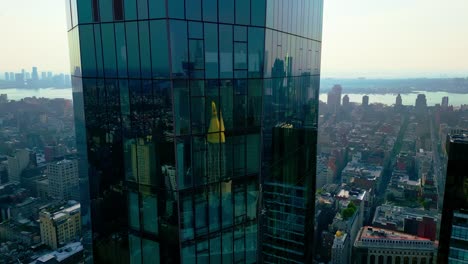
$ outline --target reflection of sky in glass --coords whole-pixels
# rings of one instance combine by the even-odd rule
[[[441,104],[442,97],[447,96],[449,97],[449,105],[458,106],[464,104],[468,104],[468,94],[461,94],[442,92],[420,92],[426,95],[426,98],[428,106],[433,106],[436,104]],[[369,104],[380,103],[388,105],[392,105],[396,103],[395,102],[397,94],[367,94],[369,97]],[[401,94],[403,105],[414,105],[418,94],[417,92],[415,93]],[[362,98],[365,94],[359,93],[361,94],[347,94],[350,98],[350,102],[361,104]],[[327,101],[327,93],[320,93],[320,99],[323,103]],[[343,96],[346,95],[344,92]]]

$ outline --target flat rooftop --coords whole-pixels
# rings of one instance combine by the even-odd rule
[[[379,239],[386,240],[409,241],[429,241],[430,243],[430,239],[420,237],[400,232],[398,232],[381,228],[379,228],[368,226],[366,226],[361,229],[361,231],[358,236],[358,240],[367,239]]]
[[[457,131],[452,131],[449,135],[451,143],[452,142],[457,143],[461,143],[468,144],[468,130],[459,130]]]

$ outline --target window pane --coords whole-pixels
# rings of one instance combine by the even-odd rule
[[[248,58],[248,62],[249,78],[262,78],[263,57],[265,44],[264,43],[265,34],[264,29],[260,28],[249,27],[248,34],[248,51],[249,53]]]
[[[236,0],[236,5],[235,9],[236,15],[236,23],[239,24],[250,24],[250,0]],[[255,1],[257,0],[253,0]]]
[[[125,15],[125,19],[128,20],[135,20],[137,17],[137,9],[136,0],[125,0],[124,3]]]
[[[237,42],[235,43],[234,44],[234,69],[247,69],[247,44],[245,43],[241,43]]]
[[[139,203],[138,194],[133,192],[129,192],[129,214],[130,222],[129,220],[130,227],[131,227],[137,230],[140,228],[140,222],[139,215],[140,217],[139,210]]]
[[[100,10],[100,17],[102,22],[108,22],[113,21],[113,11],[112,0],[99,0]]]
[[[184,0],[169,0],[168,3],[169,17],[171,18],[175,18],[184,19],[184,13],[185,9],[184,4]]]
[[[149,14],[150,18],[162,18],[166,17],[166,15],[165,0],[149,0]]]
[[[220,78],[233,78],[233,43],[232,30],[232,26],[228,25],[219,25],[219,31],[220,35],[219,39],[220,45]]]
[[[205,23],[205,32],[204,30],[205,38],[205,62],[206,78],[218,78],[218,35],[217,24]]]
[[[218,13],[216,12],[218,11],[217,2],[219,1],[215,0],[203,0],[203,20],[206,21],[213,22],[217,22]]]
[[[160,262],[160,252],[159,243],[151,240],[143,239],[143,264],[159,264]]]
[[[117,77],[117,68],[115,52],[114,28],[114,24],[101,24],[102,28],[102,41],[104,48],[103,50],[104,66],[105,77]]]
[[[178,77],[182,77],[185,76],[184,65],[187,61],[188,52],[187,37],[187,22],[183,21],[171,20],[170,23],[171,50],[172,54],[172,66],[173,74]]]
[[[220,22],[224,23],[228,23],[233,24],[234,22],[234,0],[222,0],[220,1],[219,2],[219,18]]]
[[[113,4],[114,12],[114,19],[117,20],[123,20],[123,5],[122,1],[124,0],[114,0],[114,6]]]
[[[141,254],[141,241],[139,237],[133,235],[129,235],[129,243],[130,259],[130,263],[133,264],[141,264],[142,257]]]
[[[197,22],[189,22],[189,38],[203,39],[203,23]]]
[[[143,229],[148,232],[155,234],[158,234],[158,209],[157,198],[154,196],[150,196],[144,195],[142,203],[143,211],[142,216],[143,214]]]
[[[102,50],[101,33],[100,25],[99,24],[95,24],[94,27],[94,36],[96,55],[97,75],[99,77],[103,77],[104,75],[104,71]]]
[[[190,132],[189,128],[190,114],[190,109],[189,92],[185,81],[174,81],[174,108],[175,112],[174,115],[176,130],[176,135],[189,134]]]
[[[193,239],[194,235],[194,229],[193,225],[194,221],[194,215],[193,210],[192,197],[190,196],[185,196],[181,195],[182,199],[181,200],[181,239],[184,241],[188,240]]]
[[[116,23],[115,26],[116,49],[117,60],[118,74],[119,77],[127,77],[127,51],[126,47],[125,28],[124,23]]]
[[[186,9],[187,13],[186,15],[188,20],[201,20],[201,0],[186,0]]]
[[[241,41],[246,42],[247,40],[247,27],[243,26],[234,26],[234,40],[237,41]]]
[[[140,56],[139,51],[139,47],[137,22],[126,22],[126,31],[127,39],[126,41],[127,45],[127,49],[128,71],[129,77],[140,77],[140,62],[139,58]]]
[[[147,19],[148,17],[148,4],[147,0],[137,0],[138,15],[138,19]]]
[[[151,57],[153,62],[152,66],[152,70],[153,78],[169,77],[169,55],[168,48],[167,33],[166,20],[154,20],[150,22],[151,42]]]
[[[95,46],[93,41],[94,37],[93,25],[83,25],[79,27],[80,33],[80,42],[81,52],[87,56],[83,56],[81,63],[82,65],[82,77],[96,77],[96,69]]]
[[[150,38],[149,34],[148,21],[143,21],[139,22],[139,38],[141,62],[141,76],[144,78],[151,78],[151,63],[150,42]]]
[[[251,24],[257,26],[261,26],[265,25],[266,5],[266,0],[255,0],[251,1],[251,9],[252,7],[251,13],[254,14],[250,17],[252,18]]]

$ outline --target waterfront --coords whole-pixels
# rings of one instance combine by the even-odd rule
[[[7,88],[9,89],[0,89],[0,94],[7,94],[10,101],[11,100],[19,100],[26,97],[32,97],[59,98],[72,99],[72,92],[71,88],[51,88],[29,89]],[[433,106],[441,103],[442,97],[447,96],[449,97],[449,104],[456,107],[464,104],[468,104],[468,94],[463,94],[443,92],[435,92],[419,91],[411,93],[401,94],[402,100],[404,105],[414,105],[416,98],[419,93],[425,94],[426,96],[428,106]],[[387,105],[394,105],[397,94],[389,93],[385,94],[367,94],[369,96],[369,103],[381,103]],[[343,93],[343,96],[348,94],[351,103],[352,102],[360,104],[362,101],[362,97],[366,94],[360,93]],[[320,93],[320,101],[327,102],[327,93]]]
[[[414,105],[418,94],[426,94],[427,106],[433,106],[437,104],[441,104],[442,99],[445,95],[449,97],[449,105],[454,105],[452,106],[457,107],[464,104],[468,104],[468,94],[464,94],[443,92],[416,91],[412,93],[401,94],[403,105]],[[395,104],[397,94],[390,93],[384,94],[374,94],[352,93],[343,93],[342,97],[347,94],[350,98],[350,102],[361,104],[363,95],[369,95],[369,104],[378,103],[387,105],[391,105]],[[320,93],[320,101],[327,102],[327,93]]]

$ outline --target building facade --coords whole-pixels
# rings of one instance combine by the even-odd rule
[[[81,219],[80,204],[74,201],[70,201],[62,206],[58,207],[57,206],[43,209],[39,214],[40,230],[42,243],[54,249],[56,249],[70,242],[78,241],[81,235]]]
[[[47,168],[48,186],[48,195],[55,199],[62,200],[79,200],[79,184],[78,163],[78,159],[70,160],[64,159],[64,160],[53,162],[48,164]]]
[[[331,256],[331,263],[334,264],[345,264],[350,263],[350,240],[349,235],[340,231],[336,231],[335,238],[333,242]]]
[[[315,181],[316,131],[319,83],[323,0],[276,1],[262,0],[172,0],[168,1],[104,0],[67,0],[69,38],[77,139],[82,182],[89,182],[89,188],[82,190],[82,204],[90,204],[93,237],[92,246],[94,260],[98,263],[290,263],[311,263],[312,255]],[[84,247],[90,250],[91,241],[84,241]]]
[[[428,239],[422,238],[412,235],[374,227],[365,226],[360,231],[354,243],[353,258],[353,263],[360,264],[387,264],[391,263],[402,264],[410,263],[421,264],[433,264],[436,247],[434,242]]]
[[[448,159],[442,215],[440,229],[438,259],[438,263],[461,263],[468,260],[468,241],[466,221],[467,215],[466,211],[468,208],[468,171],[465,166],[468,160],[468,130],[461,130],[459,131],[453,131],[447,135],[446,148]]]

